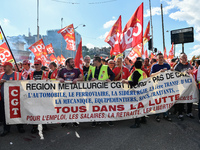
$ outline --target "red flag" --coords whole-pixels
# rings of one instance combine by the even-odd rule
[[[129,48],[135,47],[137,45],[143,42],[143,2],[137,9],[133,15],[127,23],[123,31],[121,40],[120,44],[121,46],[121,53],[125,50]]]
[[[65,27],[57,32],[57,33],[61,33],[67,44],[66,50],[67,48],[67,50],[71,50],[75,51],[76,49],[75,40],[75,36],[73,24],[70,25],[66,27]]]
[[[174,57],[174,43],[172,43],[172,46],[169,52],[168,58],[171,59],[175,58]]]
[[[167,60],[167,55],[166,48],[165,46],[164,53],[164,59]]]
[[[135,62],[137,57],[141,57],[141,51],[142,47],[141,44],[139,44],[133,48],[130,52],[128,56],[129,59],[134,63]]]
[[[8,48],[6,43],[2,43],[4,44],[0,45],[0,59],[2,63],[3,61],[3,63],[8,61],[9,62],[13,63],[14,61],[14,60],[10,51],[9,48]]]
[[[58,62],[54,54],[53,53],[50,57],[50,60],[56,62],[54,63],[58,63]]]
[[[64,56],[61,54],[60,60],[60,64],[65,65],[65,60],[66,60]]]
[[[121,19],[121,14],[118,19],[113,26],[107,36],[105,40],[105,42],[107,42],[111,47],[110,56],[115,55],[115,56],[119,54],[120,52],[120,36],[122,32]]]
[[[50,44],[46,45],[46,49],[49,55],[50,54],[55,53],[51,42]]]
[[[141,56],[144,60],[145,57],[144,48],[142,48],[141,51]]]
[[[45,55],[46,57],[47,53],[44,43],[42,39],[41,39],[29,47],[29,48],[33,53],[34,54],[36,59],[41,59],[42,55]]]
[[[145,51],[145,58],[149,58],[147,48]]]
[[[79,44],[75,59],[74,62],[75,60],[75,67],[79,68],[79,69],[81,72],[83,76],[83,62],[82,49],[82,38]]]
[[[154,59],[156,55],[154,55],[151,51],[151,60],[153,57]]]
[[[143,37],[143,44],[145,45],[150,39],[150,21],[149,21],[146,29]]]
[[[60,64],[61,59],[60,56],[57,56],[58,65],[59,64]]]

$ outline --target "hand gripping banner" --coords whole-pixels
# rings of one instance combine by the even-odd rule
[[[188,103],[197,102],[199,99],[198,90],[195,82],[193,78],[185,73],[168,71],[160,74],[159,75],[142,80],[138,85],[131,89],[126,85],[124,85],[120,82],[104,82],[100,81],[92,82],[79,82],[76,84],[69,82],[61,83],[57,81],[30,81],[26,80],[22,81],[9,81],[5,83],[4,95],[9,95],[5,97],[5,104],[6,120],[7,124],[42,124],[53,123],[76,122],[107,121],[113,121],[136,118],[146,115],[150,115],[165,112],[171,108],[176,103]]]

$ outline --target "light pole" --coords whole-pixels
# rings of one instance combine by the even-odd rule
[[[151,0],[149,0],[149,3],[150,15],[151,28],[152,40],[152,51],[154,51],[153,42],[153,27],[152,18],[151,5]]]
[[[163,8],[161,3],[161,16],[162,22],[162,26],[163,40],[163,53],[165,49],[165,38],[164,29],[164,25],[163,12]]]
[[[37,42],[39,39],[39,0],[37,0]]]
[[[85,24],[79,24],[78,26],[73,29],[76,29],[81,25],[84,27],[87,26]]]

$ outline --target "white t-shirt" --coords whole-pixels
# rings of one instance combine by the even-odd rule
[[[27,80],[29,73],[32,73],[30,72],[34,71],[34,69],[30,67],[29,70],[23,69],[22,74],[23,80]]]

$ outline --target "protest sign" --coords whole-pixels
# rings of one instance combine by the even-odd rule
[[[4,95],[9,95],[5,97],[5,104],[6,120],[7,124],[42,124],[53,123],[76,122],[105,121],[114,121],[135,118],[153,114],[165,112],[171,108],[176,103],[190,103],[198,101],[198,90],[195,82],[193,78],[185,73],[166,71],[168,72],[161,73],[155,76],[143,80],[131,90],[128,85],[124,85],[120,82],[104,82],[100,81],[92,82],[79,82],[75,84],[69,82],[61,83],[57,81],[9,81],[5,83],[4,91]]]

